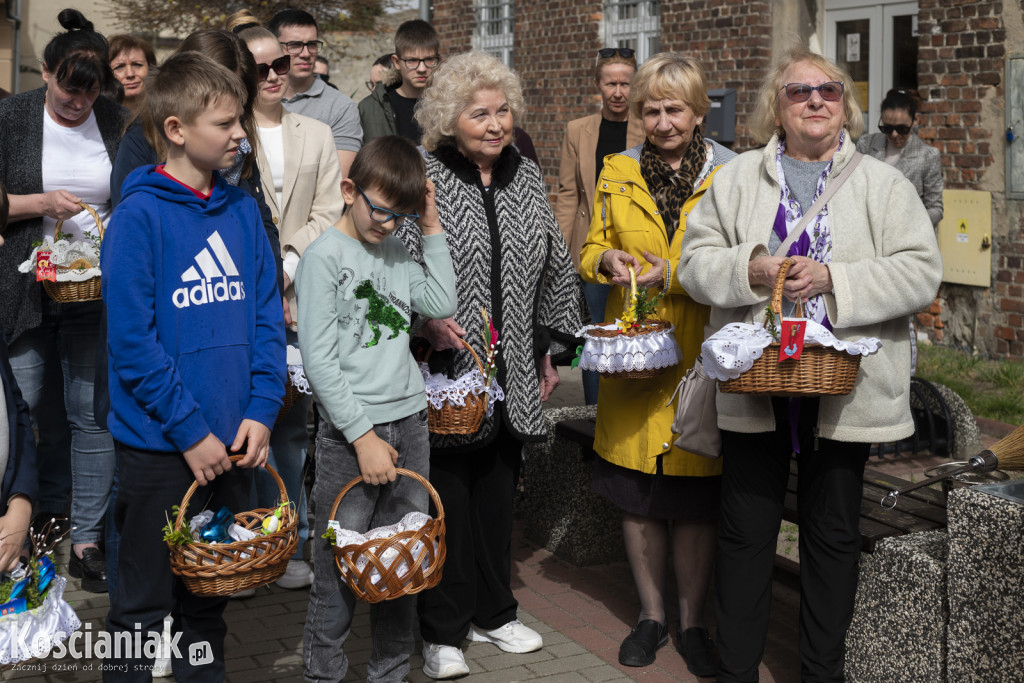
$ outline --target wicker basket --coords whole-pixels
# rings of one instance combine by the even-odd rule
[[[294,506],[286,505],[278,532],[258,536],[248,541],[214,544],[196,542],[179,545],[168,543],[172,572],[181,578],[191,593],[202,596],[224,596],[273,582],[283,575],[298,543],[298,519]],[[235,524],[260,533],[262,521],[266,516],[273,513],[275,509],[258,509],[235,514]],[[180,530],[185,522],[186,506],[199,485],[195,481],[186,493],[175,521],[175,530]],[[284,484],[276,471],[267,464],[266,471],[272,475],[279,489],[281,504],[289,503]],[[229,459],[236,463],[243,455],[234,455]]]
[[[280,423],[290,411],[294,405],[299,399],[300,393],[298,389],[292,382],[289,377],[286,381],[286,389],[282,407],[277,416],[275,424]]]
[[[397,467],[396,474],[413,478],[427,489],[437,511],[436,517],[418,530],[408,530],[385,539],[371,539],[361,545],[333,546],[336,566],[350,589],[356,597],[369,603],[375,603],[417,593],[436,586],[441,578],[443,565],[446,557],[444,513],[441,501],[436,491],[425,478],[413,471]],[[328,519],[334,519],[342,499],[349,491],[362,481],[362,477],[356,477],[344,487],[335,500]],[[386,550],[395,549],[398,553],[389,566],[380,557]],[[364,556],[367,560],[361,572],[357,567],[357,561]],[[376,584],[370,581],[374,568],[380,573]],[[418,555],[413,555],[414,546],[422,541],[422,547]],[[438,544],[435,554],[434,541]],[[422,566],[427,559],[427,568]],[[404,560],[404,572],[401,566]]]
[[[468,393],[465,398],[465,405],[460,406],[445,401],[440,408],[435,408],[428,403],[428,427],[430,432],[436,434],[472,434],[479,430],[487,409],[489,398],[487,393],[476,394]],[[465,348],[473,357],[481,374],[486,378],[486,374],[481,360],[469,343],[465,339],[460,340]]]
[[[655,319],[647,319],[625,331],[596,329],[590,330],[585,334],[594,337],[614,337],[623,334],[636,337],[641,330],[650,330],[650,332],[660,332],[668,329],[672,326],[666,321]],[[647,379],[661,375],[668,367],[648,368],[619,371],[597,371],[600,376],[613,379]],[[610,325],[615,323],[599,323],[603,325]]]
[[[753,364],[751,368],[735,379],[719,383],[719,390],[724,393],[741,393],[777,396],[800,396],[845,395],[853,390],[862,356],[815,344],[805,346],[800,358],[778,362],[779,342],[773,342]],[[781,321],[782,295],[785,277],[793,261],[787,258],[779,268],[769,307]]]
[[[43,280],[44,291],[57,303],[70,303],[97,300],[101,298],[101,276],[95,276],[87,280],[81,281],[57,281]],[[105,230],[102,222],[97,212],[91,206],[79,201],[80,206],[90,214],[96,224],[101,241]],[[56,266],[58,273],[72,270],[66,267]],[[64,222],[63,219],[57,222],[56,231],[59,232]]]

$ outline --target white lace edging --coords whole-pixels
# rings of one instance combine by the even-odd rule
[[[751,368],[755,360],[761,357],[764,351],[774,339],[761,323],[753,324],[735,322],[727,325],[704,341],[702,348],[703,367],[708,376],[719,381],[733,380]],[[846,341],[838,339],[822,325],[808,318],[804,345],[817,344],[855,355],[867,356],[877,352],[883,343],[877,338],[862,338],[856,341]]]
[[[74,610],[63,598],[67,579],[56,575],[47,591],[42,605],[32,610],[0,617],[0,665],[15,664],[47,655],[56,645],[66,640],[70,634],[81,628],[82,624]]]
[[[488,386],[484,386],[484,378],[478,369],[474,369],[455,380],[450,379],[439,373],[431,374],[426,364],[421,363],[419,367],[424,380],[427,400],[436,411],[446,402],[460,407],[465,405],[466,396],[470,394],[477,396],[485,392],[489,397],[486,414],[490,416],[493,411],[493,406],[496,401],[504,400],[505,396],[496,379],[492,379]]]
[[[620,372],[667,368],[682,362],[682,354],[674,336],[674,327],[670,325],[667,329],[637,336],[618,335],[611,337],[596,337],[585,334],[591,330],[598,329],[611,330],[617,329],[617,323],[587,325],[574,335],[585,339],[578,366],[584,370],[595,370],[599,372]]]
[[[290,382],[299,392],[307,395],[311,395],[311,389],[307,378],[306,378],[300,350],[293,345],[287,345],[286,358],[288,378]]]
[[[56,278],[58,282],[80,282],[88,280],[101,274],[99,266],[99,251],[93,242],[86,240],[82,240],[71,243],[65,240],[53,242],[52,238],[46,237],[42,244],[33,249],[28,259],[19,265],[18,270],[22,273],[34,272],[36,265],[36,255],[39,250],[51,250],[50,263],[69,270],[58,270]],[[92,267],[88,268],[70,268],[71,264],[80,259],[88,261]]]

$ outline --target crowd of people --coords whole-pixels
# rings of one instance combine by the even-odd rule
[[[545,439],[541,407],[560,382],[556,366],[573,358],[584,321],[614,320],[633,284],[660,292],[655,316],[671,323],[685,362],[649,379],[582,378],[586,403],[597,405],[592,491],[622,511],[622,532],[639,602],[637,620],[618,650],[622,666],[648,667],[671,638],[692,673],[726,682],[756,681],[767,632],[772,563],[792,456],[799,466],[801,580],[800,649],[803,681],[840,681],[857,577],[859,500],[869,443],[903,439],[913,431],[908,398],[914,351],[913,314],[932,301],[942,273],[933,227],[942,217],[939,155],[914,134],[921,102],[914,91],[892,89],[881,106],[880,133],[865,136],[855,85],[846,71],[811,51],[791,51],[765,76],[747,129],[765,146],[739,155],[703,135],[710,103],[703,65],[685,54],[659,53],[638,66],[633,49],[612,46],[589,56],[602,109],[566,125],[554,208],[522,119],[527,106],[517,74],[488,53],[443,54],[436,29],[419,19],[398,26],[393,52],[374,62],[359,105],[330,85],[319,27],[309,12],[288,8],[264,23],[245,10],[230,16],[228,29],[197,30],[159,65],[149,43],[130,34],[104,38],[78,10],[64,10],[43,56],[43,87],[0,101],[0,313],[0,377],[6,398],[0,423],[0,570],[17,565],[30,526],[71,527],[70,573],[88,591],[110,593],[110,633],[180,635],[179,647],[208,640],[214,662],[155,661],[149,652],[122,652],[105,667],[104,681],[141,681],[173,671],[178,680],[224,680],[225,597],[192,596],[172,574],[160,527],[194,480],[215,509],[273,508],[279,489],[262,467],[272,464],[297,512],[299,543],[278,585],[310,592],[302,645],[306,681],[341,681],[349,668],[345,650],[356,599],[335,568],[326,533],[330,503],[353,477],[363,481],[334,516],[343,528],[363,533],[432,507],[426,489],[395,471],[404,467],[428,478],[445,509],[447,554],[441,581],[429,591],[372,605],[369,680],[404,681],[419,629],[425,675],[443,680],[470,674],[461,647],[468,638],[519,654],[543,648],[542,636],[519,621],[511,579],[513,505],[525,444]],[[757,321],[786,258],[786,312],[801,299],[807,315],[842,338],[878,337],[883,349],[865,360],[849,396],[795,399],[719,393],[720,458],[703,457],[675,446],[669,398],[710,333],[731,322]],[[419,359],[454,378],[474,369],[492,327],[501,337],[494,370],[505,395],[472,434],[431,434]],[[102,300],[57,304],[20,265],[40,239],[101,240]],[[312,392],[282,410],[289,347],[299,349]],[[315,416],[315,472],[309,501],[306,486],[310,417]],[[794,241],[789,234],[813,208],[809,229]],[[667,605],[670,566],[678,604]],[[840,189],[825,203],[815,202],[832,183]],[[714,630],[704,611],[714,592]]]

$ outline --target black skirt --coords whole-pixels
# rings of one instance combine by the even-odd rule
[[[721,476],[677,476],[665,475],[662,470],[662,455],[658,455],[656,474],[648,474],[613,464],[600,457],[595,458],[591,491],[608,500],[626,513],[638,516],[681,521],[718,521],[720,504]]]

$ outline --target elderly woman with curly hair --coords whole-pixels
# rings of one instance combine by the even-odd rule
[[[874,336],[883,342],[879,351],[862,359],[857,380],[850,395],[793,399],[743,394],[718,394],[718,424],[722,431],[722,510],[716,564],[718,642],[721,660],[716,679],[721,683],[756,682],[769,622],[773,560],[794,451],[797,460],[801,605],[799,643],[802,681],[843,681],[844,639],[852,616],[860,551],[859,521],[864,469],[871,442],[899,441],[914,432],[910,406],[910,346],[905,317],[931,303],[943,271],[930,218],[913,185],[893,166],[855,153],[853,139],[863,126],[851,76],[824,56],[798,50],[784,57],[768,74],[761,87],[750,130],[767,145],[741,155],[717,174],[713,185],[689,215],[678,279],[694,299],[710,305],[713,329],[731,322],[760,320],[784,258],[794,260],[784,283],[785,315],[801,297],[808,315],[843,340]],[[852,172],[784,254],[775,255],[805,213],[846,168]]]
[[[496,377],[506,396],[474,435],[431,436],[430,480],[438,492],[446,514],[447,559],[440,585],[422,594],[419,604],[425,673],[432,678],[450,678],[470,673],[460,649],[463,639],[491,642],[506,652],[530,652],[543,646],[541,636],[516,620],[517,603],[510,587],[512,506],[523,444],[545,438],[540,406],[559,382],[550,357],[563,351],[581,325],[578,286],[569,253],[550,206],[539,169],[512,146],[513,128],[524,114],[521,86],[515,74],[490,55],[474,52],[453,57],[438,67],[414,114],[422,129],[428,177],[435,183],[437,207],[453,259],[459,305],[454,318],[423,321],[417,332],[435,350],[434,359],[447,354],[458,377],[476,366],[463,341],[483,355],[481,307],[488,311],[501,338]],[[420,233],[407,223],[398,233],[415,257],[421,253]]]

